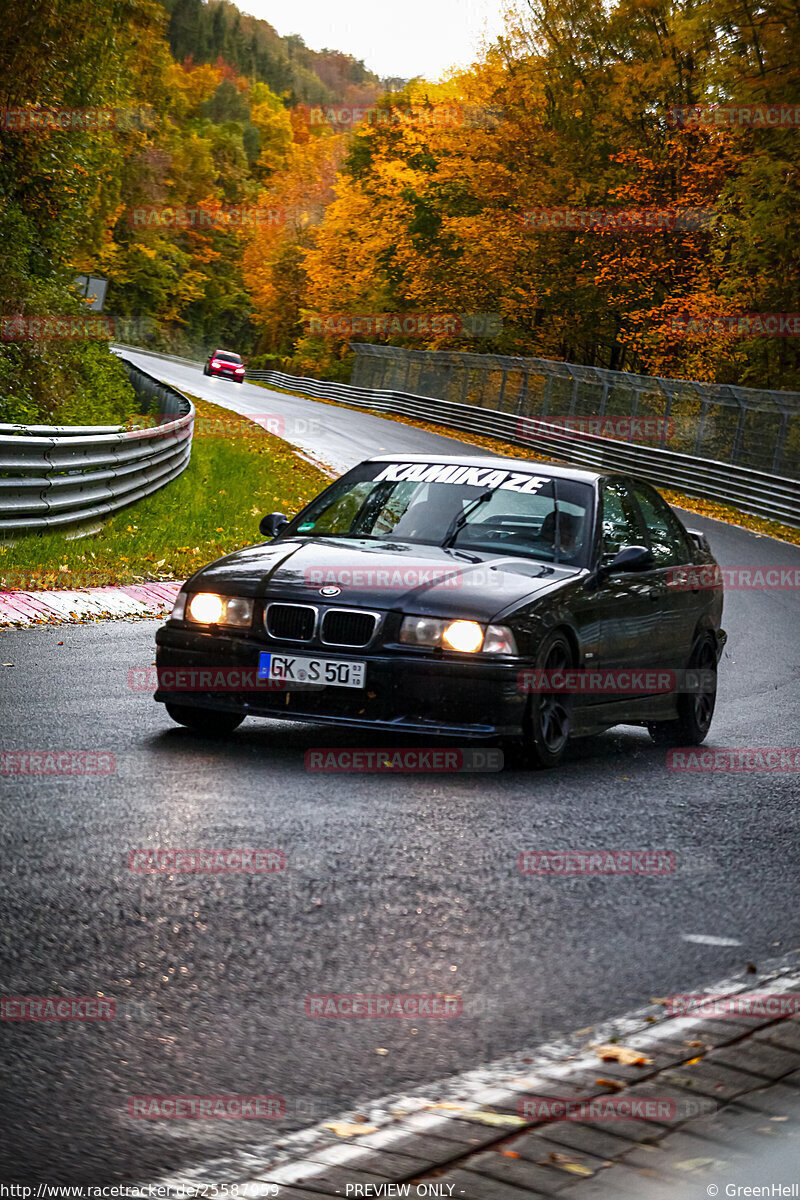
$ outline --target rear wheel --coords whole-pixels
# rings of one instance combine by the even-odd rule
[[[226,711],[206,709],[167,703],[165,707],[170,717],[176,722],[189,728],[195,732],[209,736],[223,736],[233,731],[245,720],[243,715]]]
[[[714,643],[706,636],[696,647],[690,659],[689,670],[705,673],[708,679],[708,686],[703,682],[697,681],[705,689],[680,693],[678,700],[678,718],[674,720],[650,723],[648,729],[652,739],[657,745],[672,746],[699,745],[704,741],[709,731],[715,707],[717,684],[717,661]]]
[[[525,756],[529,765],[535,768],[552,768],[558,765],[563,757],[569,740],[571,725],[568,696],[563,692],[534,692],[531,697],[524,743]],[[545,671],[560,671],[572,669],[574,660],[573,650],[565,634],[556,631],[545,638],[537,656],[536,668]]]

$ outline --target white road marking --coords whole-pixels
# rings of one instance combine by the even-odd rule
[[[743,944],[740,940],[709,935],[701,934],[683,934],[682,940],[696,944],[729,947],[740,946]]]

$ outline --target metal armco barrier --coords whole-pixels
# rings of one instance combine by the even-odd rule
[[[398,391],[375,390],[268,371],[252,371],[246,378],[314,398],[332,400],[381,413],[404,415],[465,432],[497,438],[579,466],[629,474],[659,486],[740,508],[749,513],[800,527],[800,481],[745,467],[584,433],[570,432],[552,416],[550,425],[546,417],[522,418],[517,414]],[[524,437],[525,424],[536,424],[534,436]]]
[[[57,427],[0,424],[0,534],[55,529],[108,515],[155,492],[180,474],[189,463],[195,411],[189,399],[123,359],[134,387],[145,408],[158,413],[162,422],[149,428],[128,431],[119,426]]]

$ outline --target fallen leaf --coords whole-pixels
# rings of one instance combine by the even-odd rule
[[[582,1176],[591,1176],[594,1172],[585,1166],[573,1160],[568,1156],[564,1154],[555,1152],[548,1155],[547,1159],[539,1161],[536,1165],[548,1166],[552,1165],[571,1173]]]
[[[697,1063],[702,1061],[703,1057],[702,1055],[690,1059],[683,1065],[694,1065]]]
[[[459,1112],[468,1119],[495,1127],[516,1127],[529,1123],[522,1118],[508,1114],[504,1114],[481,1110],[475,1110],[464,1104],[445,1102],[441,1102],[429,1106],[434,1109]]]
[[[625,1065],[641,1066],[652,1063],[652,1059],[647,1057],[639,1051],[611,1044],[603,1044],[592,1047],[601,1060],[607,1062],[618,1062]]]
[[[509,1150],[505,1150],[501,1152],[503,1156],[511,1158],[518,1159],[521,1157],[519,1153]]]
[[[385,1056],[389,1054],[389,1050],[385,1048],[376,1048],[375,1054],[382,1056]]]
[[[369,1133],[378,1132],[378,1127],[373,1125],[342,1122],[329,1122],[321,1127],[331,1130],[340,1137],[347,1138]]]
[[[679,1161],[674,1164],[675,1169],[692,1172],[720,1165],[719,1161],[712,1158],[697,1157],[696,1158]]]
[[[594,1082],[599,1086],[604,1086],[609,1087],[615,1090],[623,1090],[626,1084],[620,1082],[598,1077]]]

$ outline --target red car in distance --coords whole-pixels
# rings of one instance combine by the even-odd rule
[[[240,355],[226,350],[216,350],[209,355],[208,360],[203,369],[204,376],[218,376],[231,379],[239,383],[244,383],[245,368]]]

